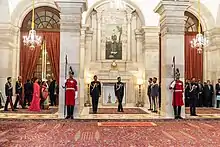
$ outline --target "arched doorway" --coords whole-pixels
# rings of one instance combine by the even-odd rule
[[[23,36],[26,35],[31,28],[31,21],[32,11],[28,13],[24,20],[23,21],[21,28],[20,47],[20,74],[23,78],[23,82],[26,82],[27,79],[30,79],[34,77],[38,77],[39,79],[46,78],[46,75],[50,75],[54,77],[58,82],[59,78],[59,74],[60,44],[60,28],[59,19],[60,21],[59,11],[53,8],[44,6],[45,7],[39,7],[35,9],[35,30],[37,31],[37,35],[41,36],[43,38],[42,45],[41,47],[35,47],[37,48],[31,50],[29,47],[24,45],[23,42]]]
[[[197,49],[192,48],[190,43],[195,37],[198,32],[198,24],[199,22],[197,18],[192,14],[186,11],[185,14],[185,79],[190,79],[194,77],[198,80],[203,80],[203,53],[198,53]]]

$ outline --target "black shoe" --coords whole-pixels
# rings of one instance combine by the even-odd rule
[[[66,116],[65,120],[66,119],[69,119],[70,117],[71,116]]]
[[[151,111],[154,113],[155,113],[159,112],[156,110]]]
[[[178,119],[178,115],[177,117],[176,115],[174,119]]]
[[[72,116],[69,118],[74,119],[74,117]]]
[[[154,109],[149,108],[151,109],[148,109],[148,111],[152,111]]]
[[[97,112],[93,112],[93,114],[97,114]]]
[[[178,116],[178,119],[184,119],[180,116]]]
[[[124,112],[122,109],[121,112]]]
[[[14,111],[18,111],[15,109],[11,110]]]

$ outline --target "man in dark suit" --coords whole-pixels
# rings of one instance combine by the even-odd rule
[[[190,86],[190,115],[193,116],[197,116],[196,111],[197,102],[198,98],[198,85],[195,80],[195,78],[192,78]]]
[[[24,100],[23,107],[26,107],[26,103],[28,102],[28,105],[29,107],[32,100],[33,89],[33,85],[29,79],[28,79],[26,83],[24,85],[24,95],[25,93]]]
[[[15,89],[16,95],[16,99],[14,105],[14,109],[17,109],[17,105],[19,101],[20,106],[21,104],[23,109],[22,95],[23,86],[22,83],[22,79],[20,75],[18,78],[18,81],[16,81]]]
[[[12,110],[13,111],[15,111],[12,100],[13,92],[13,87],[11,83],[12,82],[12,78],[10,77],[7,78],[7,83],[5,85],[5,93],[7,98],[6,101],[4,109],[4,111],[8,111],[8,104],[9,102]]]
[[[201,107],[203,107],[203,100],[204,102],[203,98],[204,100],[203,91],[204,88],[202,83],[199,79],[198,81],[198,105],[196,106]]]
[[[220,97],[220,79],[218,79],[218,82],[215,87],[216,91],[216,98],[219,97]],[[219,108],[219,100],[217,100],[217,108]]]
[[[213,107],[212,102],[212,100],[214,92],[213,86],[210,81],[211,80],[208,80],[206,85],[204,86],[204,90],[205,104],[206,107]]]
[[[56,94],[55,96],[56,90],[56,80],[53,80],[50,85],[48,90],[49,92],[50,102],[50,106],[54,106],[55,105],[56,107]]]
[[[93,113],[95,114],[97,113],[99,98],[101,95],[101,83],[97,80],[97,76],[95,74],[94,79],[95,80],[91,82],[90,87],[90,94],[92,98],[92,103]]]
[[[124,95],[124,85],[121,81],[121,77],[119,77],[117,78],[118,82],[114,85],[115,96],[117,97],[118,103],[118,112],[124,112],[123,109],[122,103]]]
[[[190,93],[190,83],[191,85],[190,80],[186,80],[185,85],[185,94],[184,92],[185,96],[185,106],[188,107],[189,107]]]
[[[151,87],[151,95],[153,102],[153,112],[157,113],[158,103],[159,89],[159,85],[157,83],[157,79],[155,76],[153,79],[153,83]]]
[[[149,83],[148,86],[147,94],[149,99],[150,108],[148,110],[152,111],[153,110],[152,107],[152,103],[151,90],[152,82],[152,78],[149,78],[148,83]]]

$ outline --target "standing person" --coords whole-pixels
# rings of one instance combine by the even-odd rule
[[[149,77],[148,84],[149,82],[148,87],[147,93],[149,100],[149,104],[150,106],[148,110],[151,111],[153,110],[152,107],[153,109],[152,105],[152,101],[151,92],[152,80],[154,79],[150,78]]]
[[[78,89],[77,86],[77,82],[73,77],[74,75],[74,71],[73,73],[72,68],[70,68],[69,74],[69,78],[67,80],[65,84],[66,91],[65,96],[66,94],[66,103],[65,101],[67,108],[67,115],[65,119],[69,119],[69,118],[73,119],[74,118],[73,116],[74,112],[75,100],[77,98],[78,94],[77,89]]]
[[[13,106],[12,98],[13,94],[13,88],[11,82],[12,82],[12,78],[10,77],[7,78],[7,83],[5,85],[5,92],[7,99],[5,104],[4,111],[8,111],[8,104],[9,102],[12,110],[12,111],[16,111],[15,110]]]
[[[176,76],[176,80],[171,83],[170,88],[171,89],[173,90],[173,100],[172,104],[174,109],[174,113],[175,119],[182,119],[181,114],[181,106],[185,105],[184,104],[183,101],[183,94],[184,90],[183,86],[184,88],[183,84],[184,85],[182,81],[181,81],[179,76]]]
[[[22,85],[22,79],[20,75],[18,78],[18,81],[16,81],[15,89],[16,93],[16,99],[14,105],[14,109],[18,109],[17,107],[18,101],[19,103],[22,107],[23,109],[22,95],[23,86]]]
[[[40,111],[40,99],[41,101],[40,94],[41,96],[40,92],[41,94],[40,89],[40,85],[38,84],[39,82],[40,81],[36,78],[34,78],[33,91],[33,96],[31,104],[29,108],[30,111]]]
[[[196,108],[198,96],[198,85],[195,80],[195,78],[192,78],[190,90],[190,112],[191,116],[197,116],[196,112]]]
[[[157,83],[157,79],[155,76],[153,79],[153,83],[151,87],[151,95],[153,102],[153,112],[157,113],[158,101],[159,91],[159,87]]]
[[[116,83],[115,83],[114,87],[115,95],[118,101],[118,112],[124,112],[123,109],[122,103],[124,95],[124,85],[121,81],[121,77],[119,77],[117,78],[118,82]]]
[[[215,87],[216,91],[216,100],[218,96],[219,98],[220,96],[220,79],[218,79],[218,82]],[[217,104],[216,105],[218,109],[219,107],[219,100],[217,100]]]
[[[56,80],[54,80],[50,83],[49,90],[50,104],[51,106],[55,106],[54,105],[56,106],[56,95],[55,96],[56,88]]]
[[[96,113],[97,113],[98,104],[99,100],[99,98],[101,95],[101,83],[97,80],[97,76],[95,74],[94,79],[95,80],[91,82],[90,87],[90,94],[92,98],[92,105],[94,115]]]
[[[184,92],[185,96],[185,106],[188,107],[189,107],[190,95],[190,85],[191,87],[190,83],[191,85],[190,80],[186,80],[185,85],[185,94]]]
[[[204,88],[202,83],[199,79],[198,82],[198,105],[196,106],[201,107],[203,107],[203,92]]]
[[[211,80],[207,80],[207,84],[205,85],[204,90],[205,104],[206,107],[212,107],[212,100],[214,92],[213,86],[210,81]]]
[[[42,109],[48,109],[49,108],[48,95],[48,87],[45,79],[42,83],[42,87],[41,88],[42,96],[40,104],[41,103],[40,105]]]
[[[33,89],[33,85],[29,79],[28,79],[26,83],[24,85],[24,95],[25,93],[23,106],[25,109],[26,106],[27,101],[28,103],[28,105],[29,107],[32,100]]]

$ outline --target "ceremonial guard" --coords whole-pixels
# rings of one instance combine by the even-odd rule
[[[149,111],[153,110],[152,102],[151,91],[152,82],[152,78],[149,78],[148,83],[149,83],[148,86],[147,94],[149,99],[149,104],[150,106],[148,110],[151,110]]]
[[[119,77],[117,78],[118,82],[114,85],[115,96],[117,97],[118,103],[118,112],[125,112],[123,110],[122,103],[124,95],[124,85],[121,81],[121,77]]]
[[[181,106],[183,106],[184,105],[183,100],[184,85],[182,81],[181,82],[179,73],[177,74],[176,75],[176,80],[175,80],[171,83],[170,88],[171,89],[173,90],[173,99],[172,104],[174,109],[174,113],[175,119],[182,119],[181,114]]]
[[[5,85],[5,92],[7,99],[5,105],[4,111],[8,111],[8,103],[10,103],[10,105],[13,112],[14,110],[14,109],[12,101],[13,92],[13,88],[11,83],[12,81],[11,77],[8,77],[7,79],[7,83]]]
[[[14,109],[17,109],[17,107],[18,101],[19,103],[22,107],[23,109],[22,96],[22,88],[23,90],[22,85],[22,79],[20,75],[18,78],[18,81],[16,81],[15,89],[16,93],[16,99],[14,105]]]
[[[101,95],[101,84],[98,80],[97,82],[97,77],[95,74],[94,79],[95,80],[91,82],[90,87],[90,94],[92,98],[92,105],[94,115],[96,113],[97,113],[99,98]]]
[[[78,95],[77,88],[77,81],[73,78],[74,74],[74,72],[73,72],[71,67],[70,66],[69,77],[66,81],[65,86],[66,89],[65,94],[66,98],[67,114],[66,119],[72,118],[71,119],[75,118],[73,116],[75,103],[75,99],[76,99]]]
[[[196,108],[198,96],[198,85],[195,80],[195,78],[192,78],[191,84],[190,87],[190,112],[191,116],[197,116],[196,113]]]

